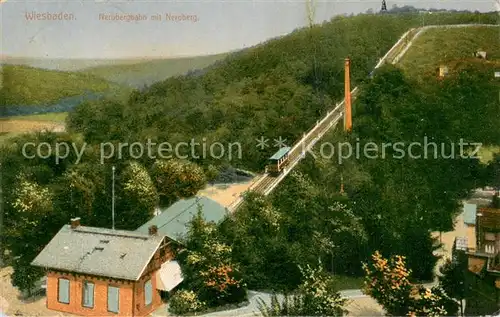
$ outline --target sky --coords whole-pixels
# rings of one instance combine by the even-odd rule
[[[1,42],[2,54],[7,56],[59,58],[90,58],[175,57],[214,54],[252,46],[271,38],[289,33],[308,24],[305,0],[278,1],[274,0],[166,1],[131,0],[121,1],[102,0],[38,1],[0,0],[2,37]],[[316,0],[315,21],[320,22],[331,19],[334,15],[366,12],[370,8],[376,11],[380,10],[381,1],[361,0]],[[398,1],[386,0],[388,9],[395,4],[399,6],[410,5],[421,8],[476,10],[483,12],[498,10],[495,4],[500,0],[470,0]],[[146,20],[128,22],[104,20],[99,18],[100,14],[118,14],[145,15]],[[70,20],[30,20],[34,15],[43,13],[62,13],[68,16]],[[188,20],[175,21],[166,19],[167,14],[174,16],[189,16]],[[153,20],[151,16],[160,14],[161,20]]]

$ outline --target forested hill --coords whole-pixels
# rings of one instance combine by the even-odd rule
[[[74,72],[50,70],[22,65],[15,65],[5,64],[0,69],[0,76],[3,76],[3,88],[0,92],[0,97],[2,102],[2,106],[17,106],[21,107],[36,106],[44,107],[55,103],[65,98],[72,97],[79,97],[86,94],[100,94],[112,91],[118,94],[124,94],[128,93],[127,89],[98,77],[88,74]]]
[[[104,102],[82,105],[70,116],[70,127],[85,134],[87,141],[94,142],[126,139],[140,142],[148,137],[158,141],[187,142],[192,138],[223,142],[241,142],[243,150],[243,161],[230,163],[259,171],[274,148],[261,151],[255,151],[255,139],[262,135],[271,138],[280,136],[292,143],[332,106],[335,101],[342,100],[344,85],[343,70],[345,57],[350,56],[352,63],[351,69],[352,87],[358,85],[365,79],[378,61],[406,30],[422,25],[422,17],[418,13],[377,15],[365,14],[352,17],[337,17],[319,26],[297,30],[289,35],[269,41],[250,49],[233,54],[201,76],[180,76],[156,83],[144,91],[133,93],[127,104]],[[482,14],[470,13],[442,13],[425,15],[425,24],[432,24],[487,23],[496,24],[497,13]]]

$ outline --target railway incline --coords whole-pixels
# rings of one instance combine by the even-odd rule
[[[339,103],[320,120],[294,144],[289,153],[289,163],[279,175],[275,176],[265,173],[255,179],[247,191],[253,191],[264,195],[265,196],[269,195],[278,185],[293,169],[325,134],[332,128],[336,126],[343,118],[345,99]],[[499,25],[485,24],[458,24],[456,25],[433,25],[416,28],[413,28],[404,33],[388,52],[382,57],[374,68],[375,70],[383,65],[388,63],[395,64],[400,61],[415,41],[421,34],[430,29],[443,28],[488,27],[499,27]],[[227,207],[228,211],[232,213],[240,207],[244,200],[245,192]],[[355,87],[351,92],[351,101],[354,102],[359,93],[359,88]]]

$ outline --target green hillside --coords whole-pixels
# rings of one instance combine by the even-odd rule
[[[88,68],[100,66],[117,64],[118,60],[108,59],[95,59],[73,58],[59,58],[37,57],[6,56],[2,56],[2,63],[12,65],[25,65],[30,67],[63,71],[76,71]],[[122,63],[137,63],[137,60],[119,60]]]
[[[478,27],[464,29],[460,28],[440,29],[429,29],[416,39],[411,48],[400,62],[399,65],[410,77],[421,79],[430,75],[437,75],[437,70],[440,65],[447,65],[452,72],[458,60],[474,60],[474,52],[478,50],[487,51],[487,61],[500,61],[500,41],[498,41],[499,27]]]
[[[6,105],[47,105],[58,101],[63,98],[81,95],[86,92],[100,93],[112,91],[119,93],[123,90],[119,85],[110,83],[103,79],[89,74],[72,72],[49,70],[20,65],[3,65],[1,73],[3,77],[3,85],[2,96]]]
[[[442,29],[431,29],[422,34],[413,44],[411,48],[398,65],[407,75],[418,81],[425,81],[438,75],[438,68],[442,65],[448,66],[449,76],[454,76],[465,68],[473,68],[484,74],[485,79],[492,79],[494,71],[500,70],[500,43],[498,40],[498,33],[500,29],[497,27],[480,27],[463,29],[458,28]],[[500,147],[494,145],[490,146],[484,145],[480,151],[481,161],[487,163],[492,160],[495,153],[500,153]],[[481,50],[487,52],[487,60],[482,60],[472,55],[477,50]],[[476,126],[480,130],[488,127]],[[471,117],[471,121],[474,121],[474,117]]]
[[[199,77],[175,77],[156,83],[142,93],[134,94],[126,105],[115,105],[97,104],[88,109],[79,109],[72,117],[72,127],[78,131],[87,131],[89,140],[107,138],[108,133],[115,137],[140,139],[150,137],[168,141],[196,138],[222,142],[239,142],[245,155],[241,161],[231,163],[259,171],[274,149],[270,148],[263,151],[255,151],[255,139],[262,135],[271,138],[280,136],[292,143],[330,108],[332,104],[342,98],[344,87],[344,58],[349,55],[352,61],[351,74],[353,87],[367,80],[369,74],[378,61],[409,28],[421,26],[422,17],[418,14],[401,14],[371,15],[367,14],[350,17],[336,17],[330,22],[311,28],[299,29],[286,36],[268,41],[260,45],[231,55]],[[479,15],[471,13],[441,13],[426,16],[426,24],[449,24],[476,23]],[[497,18],[495,13],[481,15],[482,23],[496,24]],[[115,115],[117,106],[123,110],[118,121]],[[85,113],[92,113],[94,117],[90,118]],[[87,129],[88,125],[96,128]],[[476,49],[475,45],[468,50]]]
[[[82,70],[82,72],[86,72],[113,82],[124,84],[136,87],[141,87],[145,85],[149,85],[155,82],[164,80],[170,77],[186,74],[187,72],[202,69],[226,57],[229,54],[216,54],[218,55],[199,56],[195,57],[177,58],[153,60],[138,62],[129,62],[121,64],[118,60],[115,65],[106,65],[93,67]]]

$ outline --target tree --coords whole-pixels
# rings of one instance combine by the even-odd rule
[[[455,315],[458,309],[458,304],[446,295],[440,287],[427,288],[420,285],[414,285],[410,283],[410,279],[411,270],[406,269],[405,259],[401,256],[395,256],[389,259],[384,258],[377,250],[372,256],[372,261],[362,264],[366,274],[365,278],[364,293],[374,298],[385,310],[390,316],[432,316]]]
[[[145,167],[136,162],[132,161],[126,165],[121,174],[118,193],[119,199],[116,206],[118,211],[117,216],[117,225],[123,229],[134,230],[139,227],[154,216],[155,209],[158,205],[159,200],[159,196],[152,180]]]
[[[166,206],[170,205],[180,198],[187,198],[193,196],[206,185],[206,177],[202,168],[194,163],[188,161],[173,159],[165,161],[163,160],[159,160],[154,163],[151,169],[151,176],[158,191],[161,206]]]
[[[205,173],[208,183],[209,181],[212,185],[215,180],[216,180],[220,173],[220,170],[216,167],[213,165],[209,165],[206,170]]]
[[[300,281],[300,273],[297,267],[296,258],[290,250],[291,246],[281,232],[281,215],[266,198],[255,193],[246,193],[244,203],[237,212],[229,217],[219,225],[219,231],[226,244],[231,245],[233,250],[232,257],[234,261],[240,264],[241,271],[249,288],[254,289],[267,289],[271,288],[278,289],[286,288],[289,284],[292,288],[296,288]]]
[[[14,273],[12,276],[12,284],[22,290],[28,290],[29,296],[33,287],[36,283],[43,275],[43,270],[31,266],[31,262],[37,254],[42,249],[44,244],[48,243],[53,236],[46,236],[46,231],[39,229],[45,227],[50,227],[50,223],[54,216],[53,199],[53,193],[47,188],[41,186],[30,180],[28,175],[22,174],[18,176],[15,186],[14,197],[10,204],[15,211],[16,225],[5,228],[5,237],[7,247],[14,259],[13,265]]]
[[[493,159],[488,165],[486,168],[486,183],[488,186],[492,186],[498,192],[496,193],[500,193],[500,154],[496,154]]]
[[[317,267],[311,268],[308,264],[305,268],[299,267],[304,280],[297,290],[293,295],[286,294],[281,301],[276,294],[272,294],[270,306],[261,298],[258,299],[258,307],[263,316],[267,317],[270,316],[342,316],[348,313],[345,307],[347,303],[347,299],[341,297],[340,293],[333,289],[333,278],[323,271],[321,261]]]
[[[194,291],[200,301],[205,303],[209,307],[213,307],[233,303],[238,303],[246,299],[246,286],[242,279],[238,264],[232,261],[232,248],[222,242],[218,235],[216,224],[212,222],[206,222],[203,217],[201,206],[199,206],[198,213],[194,216],[189,225],[189,230],[184,243],[186,248],[179,253],[179,259],[182,266],[185,284],[186,288]]]
[[[440,285],[447,295],[459,301],[460,305],[460,312],[463,317],[463,301],[466,297],[467,292],[466,279],[466,272],[467,268],[465,264],[467,260],[463,252],[458,251],[457,258],[451,259],[448,258],[439,270],[441,274],[438,278]]]
[[[106,184],[105,175],[105,170],[103,165],[92,163],[84,163],[70,167],[55,183],[54,186],[56,194],[56,199],[55,203],[57,208],[70,217],[81,217],[84,224],[95,225],[102,222],[96,218],[102,216],[104,210],[100,210],[98,214],[94,213],[97,209],[96,204],[104,198],[103,192]]]

